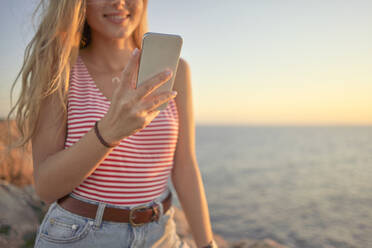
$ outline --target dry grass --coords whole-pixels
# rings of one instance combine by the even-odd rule
[[[0,179],[7,181],[17,186],[22,187],[30,184],[34,184],[33,174],[32,157],[30,151],[32,150],[27,151],[26,149],[14,149],[9,152],[7,150],[7,146],[9,139],[13,141],[17,139],[18,135],[15,126],[15,121],[12,121],[10,126],[12,135],[13,136],[9,137],[7,121],[0,120]]]

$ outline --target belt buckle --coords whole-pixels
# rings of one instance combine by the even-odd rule
[[[146,222],[141,223],[137,223],[133,222],[134,219],[133,212],[139,209],[145,209],[149,207],[147,206],[139,206],[132,208],[129,213],[129,221],[131,225],[135,227],[144,225],[145,223]]]

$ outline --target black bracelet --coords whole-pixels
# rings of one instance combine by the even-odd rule
[[[115,144],[113,145],[108,144],[103,138],[100,134],[98,128],[98,121],[96,121],[94,126],[94,130],[96,135],[101,143],[106,147],[108,148],[112,148],[116,146]]]

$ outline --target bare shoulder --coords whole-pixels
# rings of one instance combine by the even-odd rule
[[[182,100],[181,98],[187,97],[188,93],[190,93],[191,87],[191,75],[190,66],[189,64],[184,58],[180,57],[174,83],[173,90],[177,91],[178,93],[175,99],[177,104]]]
[[[180,80],[183,77],[188,76],[189,73],[190,75],[190,66],[189,64],[184,58],[180,57],[176,74],[176,79]]]
[[[178,70],[185,70],[189,69],[189,64],[184,58],[180,57],[179,61]]]
[[[179,124],[179,128],[178,139],[174,157],[174,168],[172,174],[172,180],[174,184],[179,176],[175,176],[183,173],[178,171],[179,168],[190,166],[196,161],[195,144],[195,129],[193,109],[192,89],[191,74],[190,66],[188,62],[184,59],[180,58],[176,75],[175,82],[173,89],[177,91],[178,93],[175,99],[177,107]]]

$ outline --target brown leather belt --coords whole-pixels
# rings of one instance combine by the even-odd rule
[[[138,206],[134,207],[129,210],[125,209],[114,208],[106,206],[103,213],[102,220],[108,221],[119,222],[129,222],[133,226],[140,226],[146,223],[153,221],[158,221],[160,212],[159,205],[156,203],[150,206]],[[93,219],[95,219],[98,205],[88,203],[77,199],[70,196],[71,195],[67,195],[57,200],[58,205],[69,211],[73,213]],[[162,201],[163,209],[164,215],[169,208],[170,208],[172,195],[170,190],[168,196]]]

